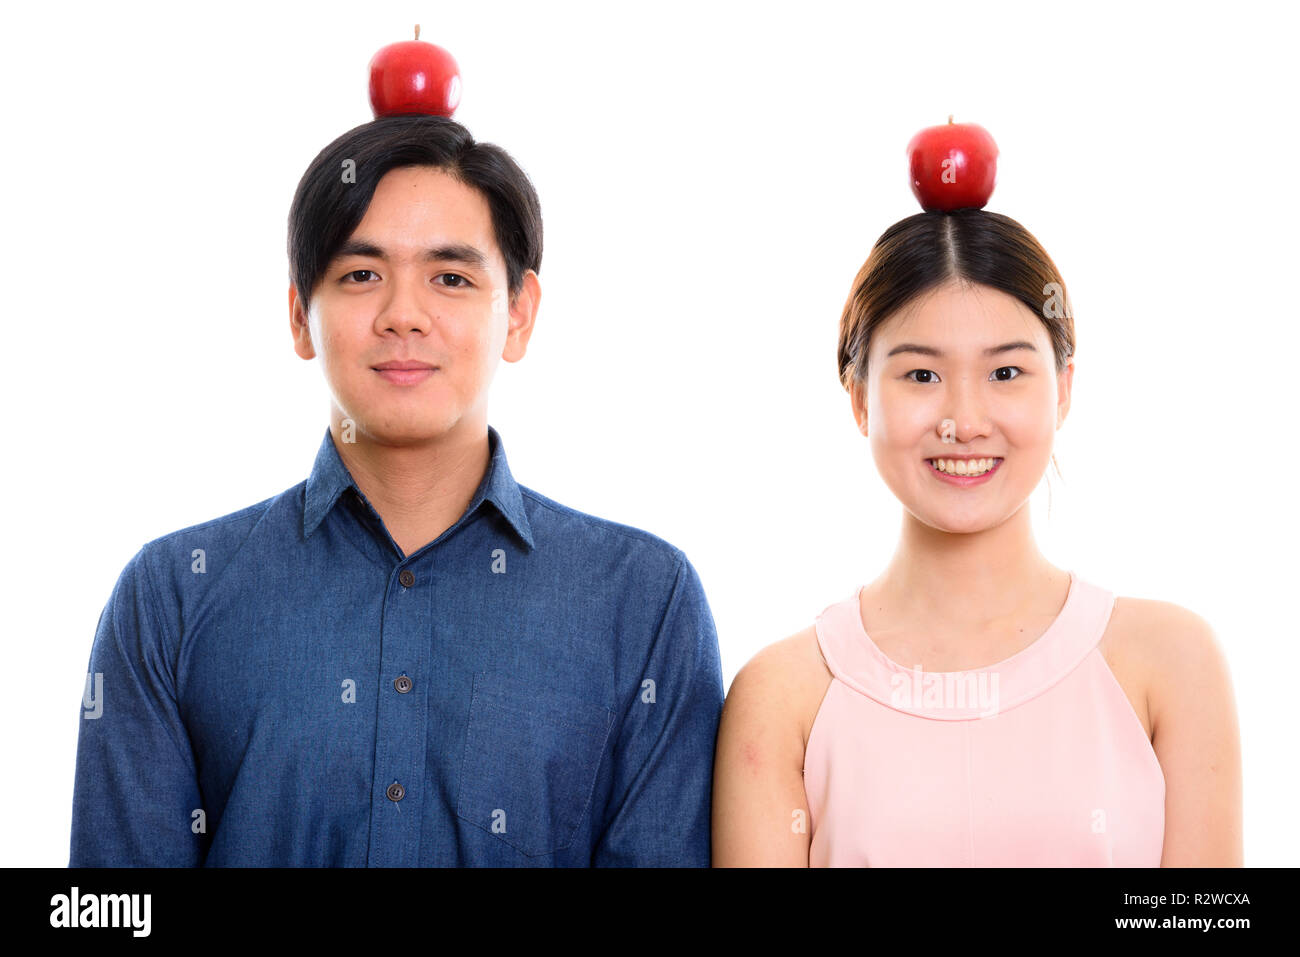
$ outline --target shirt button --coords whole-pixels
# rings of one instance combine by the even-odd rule
[[[415,577],[409,569],[403,569],[399,575],[399,581],[403,586],[409,588],[414,584]]]
[[[396,802],[401,801],[405,793],[404,789],[400,783],[394,782],[387,790],[387,796],[391,801]]]
[[[395,689],[400,693],[404,694],[410,691],[412,684],[411,679],[405,675],[400,675],[393,682]]]

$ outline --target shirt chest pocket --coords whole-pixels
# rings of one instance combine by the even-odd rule
[[[543,687],[519,679],[480,674],[474,678],[465,749],[460,770],[457,815],[463,820],[485,830],[527,856],[546,855],[569,848],[591,803],[595,783],[615,715],[605,707],[581,699],[556,697]]]

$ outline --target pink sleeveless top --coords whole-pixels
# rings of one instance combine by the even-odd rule
[[[889,660],[864,631],[858,592],[824,609],[816,618],[816,637],[833,676],[811,729],[805,755],[804,782],[809,805],[810,866],[1160,866],[1163,841],[1165,783],[1163,773],[1138,717],[1098,648],[1114,604],[1113,593],[1083,581],[1071,570],[1067,600],[1057,618],[1037,641],[1008,659],[973,672],[922,672]]]

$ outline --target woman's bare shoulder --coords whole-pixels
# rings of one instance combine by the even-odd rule
[[[1213,628],[1201,615],[1185,607],[1169,601],[1122,596],[1116,598],[1113,621],[1116,627],[1109,630],[1126,653],[1135,657],[1149,667],[1163,668],[1189,655],[1202,655],[1212,650],[1218,643]]]
[[[747,711],[759,709],[767,721],[779,722],[787,727],[793,724],[800,729],[805,742],[832,676],[821,653],[814,624],[768,645],[754,655],[736,675],[728,695],[728,704],[736,703]]]
[[[1175,697],[1195,688],[1209,676],[1220,677],[1226,675],[1226,660],[1221,643],[1209,622],[1199,614],[1185,607],[1169,601],[1122,596],[1115,601],[1115,653],[1140,671],[1153,723],[1158,723],[1159,713],[1169,707]]]

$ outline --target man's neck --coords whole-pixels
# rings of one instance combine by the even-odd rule
[[[455,428],[434,440],[418,443],[386,444],[358,434],[356,443],[343,443],[338,421],[331,423],[331,433],[341,459],[403,553],[407,557],[438,537],[464,514],[489,467],[490,457],[486,425]]]

